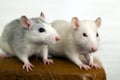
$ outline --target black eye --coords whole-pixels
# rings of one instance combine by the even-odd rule
[[[39,31],[40,32],[45,32],[45,29],[44,28],[40,28]]]
[[[100,36],[98,35],[100,34],[96,33],[96,37]]]
[[[83,36],[85,37],[89,36],[85,33],[83,33]]]

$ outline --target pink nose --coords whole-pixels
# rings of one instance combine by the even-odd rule
[[[58,36],[54,38],[56,39],[54,40],[59,41],[60,39],[60,37]]]
[[[97,49],[98,48],[94,45],[91,49],[92,52],[95,52]]]

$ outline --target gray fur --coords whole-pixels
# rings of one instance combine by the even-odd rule
[[[7,25],[5,28],[1,37],[2,41],[4,41],[8,43],[9,46],[10,44],[10,47],[12,51],[12,52],[16,53],[16,51],[19,51],[21,53],[24,51],[26,43],[25,45],[25,37],[26,31],[22,26],[19,19],[18,19],[16,20],[15,20]],[[24,45],[21,45],[22,44]]]
[[[0,49],[1,47],[0,54],[0,58],[2,55],[6,55],[8,54],[13,56],[17,56],[23,63],[24,61],[24,66],[22,67],[27,69],[27,71],[32,70],[30,69],[34,66],[32,65],[31,65],[28,59],[31,55],[36,54],[37,54],[42,57],[43,60],[46,65],[46,63],[50,64],[52,61],[47,58],[48,52],[47,48],[47,44],[52,43],[56,43],[56,37],[58,38],[59,35],[58,34],[52,27],[50,24],[49,24],[42,18],[41,17],[44,17],[42,16],[40,16],[40,18],[39,17],[37,18],[26,19],[30,21],[30,25],[28,29],[27,30],[25,26],[24,28],[24,23],[21,22],[21,18],[19,19],[17,19],[11,22],[5,26],[4,30],[0,39]],[[44,28],[45,30],[44,32],[40,32],[39,30],[40,28]],[[41,14],[43,15],[43,13]],[[24,18],[25,20],[25,16]]]

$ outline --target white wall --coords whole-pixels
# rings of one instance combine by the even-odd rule
[[[101,37],[100,48],[98,52],[96,54],[101,60],[106,71],[108,80],[120,80],[120,76],[119,78],[120,73],[119,68],[120,70],[120,46],[119,48],[120,42],[120,1],[118,0],[0,0],[0,32],[1,34],[2,30],[6,23],[16,18],[18,18],[22,15],[26,15],[29,17],[34,17],[39,16],[39,15],[42,10],[45,14],[48,22],[50,22],[56,19],[65,19],[69,21],[74,16],[80,17],[79,18],[80,20],[87,19],[93,20],[97,18],[99,15],[102,19],[102,25],[100,29],[99,30]]]

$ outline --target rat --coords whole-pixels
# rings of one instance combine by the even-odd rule
[[[101,18],[99,17],[95,20],[80,20],[76,17],[73,17],[70,22],[63,20],[56,20],[51,23],[55,30],[60,34],[61,38],[59,42],[54,45],[50,45],[49,47],[49,51],[51,55],[59,57],[64,57],[69,59],[74,63],[81,69],[89,70],[92,66],[93,67],[97,69],[101,67],[99,65],[94,63],[93,60],[93,55],[92,53],[96,52],[99,46],[99,39],[98,28],[100,27],[101,23]],[[80,58],[80,56],[85,56],[83,57],[87,60],[88,64],[83,63]]]
[[[0,58],[5,57],[11,56],[15,56],[17,57],[24,63],[23,68],[24,70],[25,68],[28,72],[31,71],[34,67],[34,65],[30,63],[29,58],[31,56],[35,54],[41,57],[45,65],[46,64],[52,64],[53,62],[53,60],[52,59],[48,59],[48,44],[54,44],[59,41],[60,37],[58,33],[56,31],[51,25],[50,23],[46,22],[45,17],[45,16],[42,11],[39,17],[29,18],[28,18],[25,16],[24,15],[19,18],[21,19],[16,19],[7,24],[4,29],[0,39]]]

